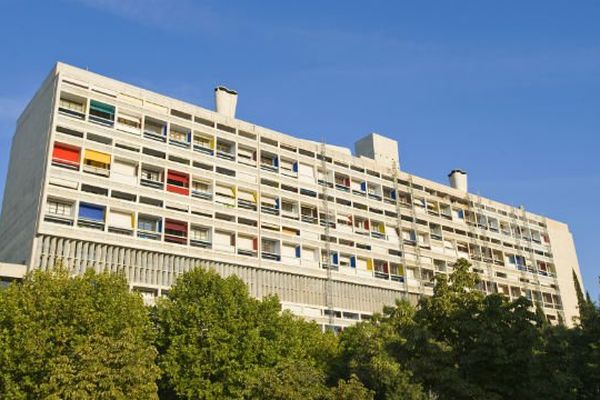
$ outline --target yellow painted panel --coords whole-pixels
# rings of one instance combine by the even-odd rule
[[[102,164],[110,164],[111,162],[111,158],[110,154],[108,154],[92,150],[86,150],[85,153],[85,159],[96,162]]]

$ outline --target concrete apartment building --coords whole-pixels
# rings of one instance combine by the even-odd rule
[[[577,309],[572,273],[580,274],[574,243],[566,224],[467,192],[467,174],[457,169],[450,174],[449,187],[400,171],[397,142],[374,133],[358,141],[354,151],[297,138],[235,119],[237,93],[223,87],[215,89],[216,111],[209,110],[73,67],[58,63],[19,118],[13,142],[0,222],[0,261],[45,269],[59,262],[79,273],[88,268],[125,272],[132,288],[150,299],[165,292],[180,273],[197,265],[211,266],[224,276],[235,274],[246,282],[253,297],[277,293],[286,309],[336,329],[364,319],[401,296],[415,302],[420,295],[431,295],[434,275],[448,273],[458,258],[468,258],[482,278],[481,291],[502,293],[512,298],[524,296],[542,304],[549,319],[571,321]]]

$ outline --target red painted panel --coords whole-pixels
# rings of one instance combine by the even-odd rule
[[[167,191],[179,194],[185,195],[189,195],[189,188],[168,184],[167,187]]]
[[[182,221],[178,221],[167,219],[166,218],[165,225],[165,229],[167,230],[171,230],[185,232],[186,237],[187,235],[187,223]]]
[[[80,148],[73,147],[58,143],[55,143],[52,154],[53,160],[65,162],[72,164],[77,165],[79,164],[80,156]]]
[[[189,186],[189,175],[185,173],[169,170],[168,173],[167,179],[169,180],[176,181],[181,183],[185,186]]]

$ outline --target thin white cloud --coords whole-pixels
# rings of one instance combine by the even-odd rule
[[[216,14],[207,7],[196,2],[183,0],[68,0],[107,13],[144,25],[170,31],[186,32],[199,31],[214,31],[217,27]]]

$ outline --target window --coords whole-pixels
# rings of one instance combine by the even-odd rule
[[[464,210],[460,209],[453,209],[452,212],[452,214],[455,219],[464,220],[465,216]]]
[[[238,235],[238,248],[237,253],[241,255],[251,256],[255,257],[257,255],[258,245],[258,241],[256,237],[245,235]]]
[[[110,175],[109,174],[110,167],[111,161],[111,155],[97,151],[89,149],[85,151],[83,171],[97,175],[106,176]]]
[[[184,173],[171,170],[168,170],[167,177],[167,191],[184,195],[189,195],[189,175]]]
[[[79,207],[79,211],[78,226],[83,227],[104,230],[105,208],[106,207],[98,205],[86,203],[80,203]]]
[[[161,218],[159,217],[144,215],[138,215],[137,228],[137,236],[145,239],[160,240],[161,236]]]
[[[159,120],[148,117],[144,118],[144,137],[154,140],[165,142],[166,140],[167,123]]]
[[[193,146],[194,150],[206,154],[213,155],[214,152],[215,142],[213,137],[194,132],[193,139]]]
[[[266,171],[277,172],[279,167],[279,159],[277,155],[272,153],[262,151],[260,156],[260,160],[261,168],[262,169]]]
[[[256,165],[256,150],[253,148],[245,146],[240,145],[239,147],[238,145],[238,152],[239,162],[243,164],[255,167]]]
[[[230,253],[234,252],[234,247],[236,242],[234,233],[220,230],[215,230],[214,235],[214,245],[215,249],[224,252]]]
[[[257,208],[256,193],[250,190],[245,190],[241,189],[243,190],[238,190],[237,195],[238,203],[238,207],[251,210],[256,211]]]
[[[335,184],[336,188],[345,191],[349,191],[350,189],[350,179],[347,175],[336,173],[335,176]]]
[[[132,235],[135,224],[135,220],[133,212],[127,211],[115,210],[111,209],[108,215],[108,228],[109,232],[120,234],[128,235]]]
[[[192,226],[190,232],[190,245],[197,247],[207,248],[211,247],[210,230],[208,227]]]
[[[219,138],[217,141],[217,156],[224,159],[232,161],[236,160],[235,159],[235,146],[233,142],[228,141]]]
[[[165,242],[181,244],[187,244],[187,223],[182,221],[178,221],[170,219],[165,219]]]
[[[188,128],[173,125],[172,124],[169,133],[169,143],[176,146],[185,148],[189,148],[189,143],[191,132]]]
[[[261,241],[261,248],[262,258],[265,259],[277,261],[280,261],[280,242],[276,240],[264,238]]]
[[[117,129],[121,131],[139,135],[141,130],[141,117],[132,115],[131,114],[127,114],[120,112],[117,119]]]
[[[80,149],[77,147],[64,144],[60,143],[55,143],[53,148],[52,159],[52,165],[54,165],[66,168],[78,170],[80,161]]]
[[[68,225],[72,225],[73,221],[73,202],[70,202],[62,200],[52,199],[48,199],[46,206],[46,212],[45,221],[64,224]]]
[[[141,185],[154,188],[161,189],[163,188],[163,172],[161,168],[144,165],[141,171]]]
[[[61,92],[59,103],[59,113],[64,115],[79,119],[85,119],[85,110],[87,101],[85,98],[73,95],[69,93]]]
[[[112,180],[122,183],[134,185],[137,183],[137,164],[132,161],[121,159],[115,159],[112,165],[112,172],[111,176]]]
[[[192,196],[195,197],[204,199],[208,200],[212,199],[212,196],[210,184],[208,182],[197,180],[193,180],[192,183]]]
[[[89,121],[112,127],[114,125],[115,115],[115,107],[111,105],[94,100],[91,100],[90,104],[89,117]]]

